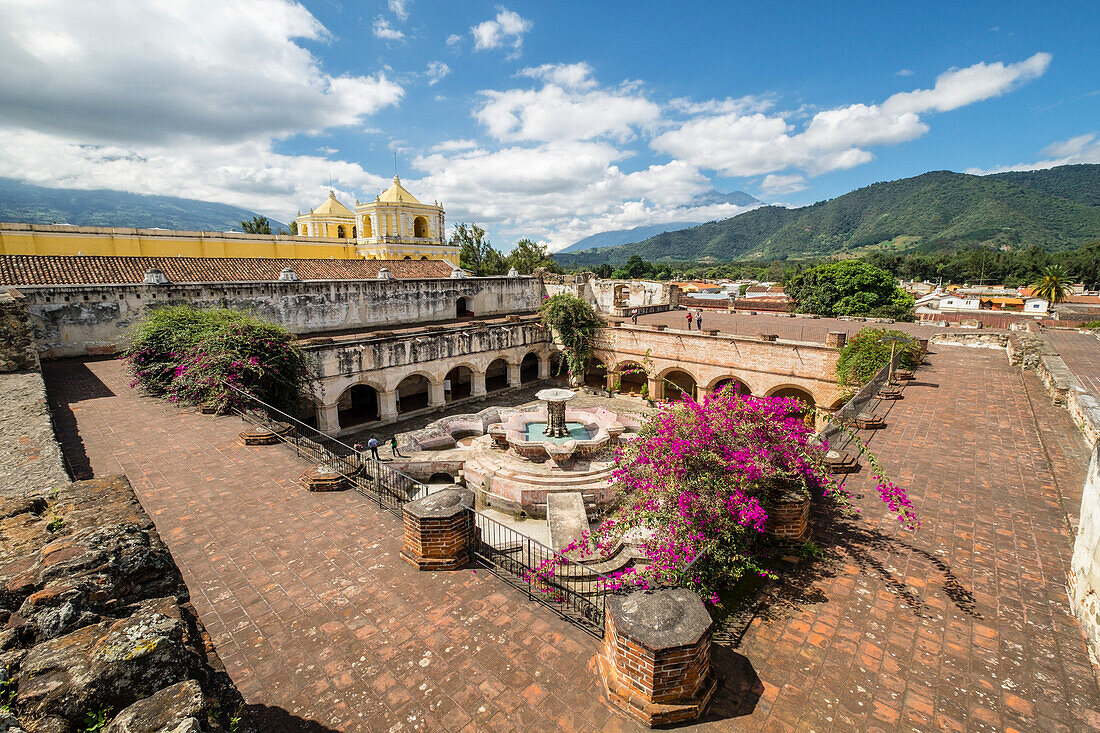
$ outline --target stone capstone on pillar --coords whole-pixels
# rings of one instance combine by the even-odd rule
[[[474,494],[470,489],[454,487],[440,491],[406,504],[403,509],[404,542],[401,557],[422,570],[447,570],[459,568],[468,563],[475,538],[476,527],[473,514]]]
[[[636,720],[651,727],[697,720],[702,715],[717,687],[717,677],[711,666],[711,632],[713,623],[701,597],[683,588],[668,588],[663,590],[635,592],[625,595],[609,595],[606,602],[605,639],[597,658],[601,680],[610,703]]]

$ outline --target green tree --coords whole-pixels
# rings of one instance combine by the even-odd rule
[[[1072,290],[1068,281],[1069,277],[1063,268],[1057,265],[1045,267],[1040,277],[1033,283],[1031,287],[1036,296],[1047,299],[1053,305],[1064,301]]]
[[[269,235],[272,233],[269,220],[264,216],[254,216],[251,221],[240,221],[242,232],[254,234],[265,234]]]
[[[469,224],[461,223],[456,226],[450,242],[454,246],[458,246],[460,250],[460,267],[469,271],[476,276],[485,276],[504,275],[508,268],[506,259],[502,253],[491,246],[484,229],[475,224]]]
[[[901,354],[899,364],[901,368],[912,369],[921,363],[922,355],[921,347],[913,337],[903,332],[891,329],[865,328],[850,339],[840,353],[835,370],[838,383],[842,386],[857,387],[869,382],[877,372],[889,363],[892,350],[892,344],[881,339],[886,338],[902,338],[906,340],[893,343],[894,352]]]
[[[546,246],[534,242],[526,237],[517,242],[514,249],[506,258],[508,268],[514,267],[520,274],[525,275],[531,274],[538,267],[551,267],[556,264],[548,257]]]
[[[583,375],[592,350],[592,342],[598,329],[605,325],[591,304],[577,296],[567,293],[560,293],[547,298],[540,310],[540,315],[543,323],[563,346],[563,355],[570,374]]]
[[[799,311],[831,317],[869,315],[899,319],[910,317],[914,301],[913,297],[899,288],[890,273],[858,260],[845,260],[815,267],[790,277],[786,284],[786,293],[797,305]]]
[[[298,235],[298,225],[296,221],[291,221],[289,225],[291,235],[296,236]]]

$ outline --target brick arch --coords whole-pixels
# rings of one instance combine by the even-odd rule
[[[635,360],[622,360],[615,365],[614,370],[616,378],[619,382],[620,388],[623,392],[634,394],[640,393],[642,385],[647,384],[648,380],[648,375],[644,370],[644,365]],[[623,367],[637,367],[639,369],[629,374],[621,374]]]
[[[443,380],[443,376],[438,374],[434,374],[430,371],[425,369],[418,369],[391,376],[390,380],[391,384],[387,384],[388,390],[395,390],[405,379],[416,376],[422,376],[431,384],[440,384]]]
[[[730,381],[740,384],[744,388],[740,391],[744,394],[753,394],[754,392],[751,385],[744,378],[731,374],[724,374],[711,380],[705,389],[709,393],[715,391],[720,383]]]

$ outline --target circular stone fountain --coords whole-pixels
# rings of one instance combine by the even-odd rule
[[[640,427],[638,419],[630,415],[621,415],[602,408],[569,409],[566,404],[577,395],[568,389],[546,389],[535,395],[547,405],[545,409],[501,414],[501,422],[490,425],[485,436],[475,438],[471,444],[463,469],[466,485],[477,491],[479,503],[510,513],[538,517],[546,517],[547,494],[555,492],[580,492],[586,505],[604,508],[612,498],[609,485],[615,447]]]

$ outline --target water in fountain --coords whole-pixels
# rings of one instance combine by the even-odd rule
[[[547,422],[530,422],[525,425],[524,439],[529,442],[547,442],[560,445],[568,440],[590,440],[595,432],[587,429],[584,424],[579,422],[567,421],[565,425],[566,435],[562,437],[552,437],[545,434]]]

